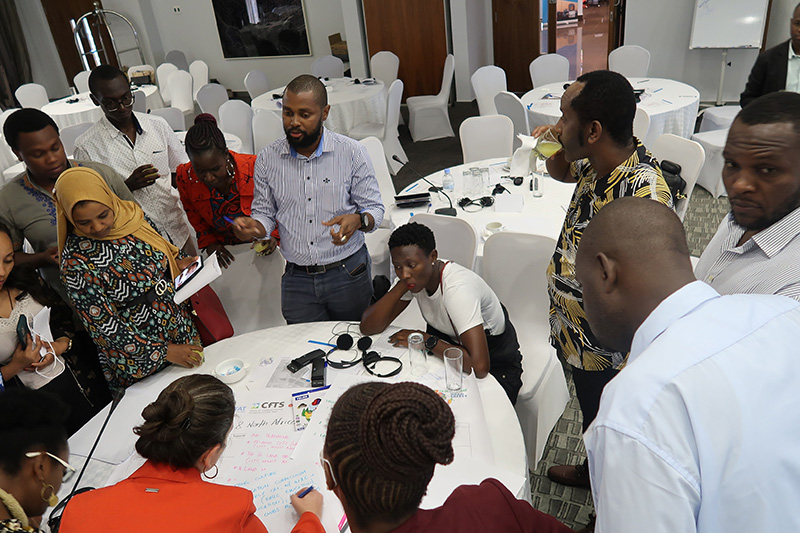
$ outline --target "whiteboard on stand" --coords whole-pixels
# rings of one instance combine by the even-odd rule
[[[695,49],[709,48],[714,49],[749,48],[760,48],[762,43],[768,10],[771,0],[696,0],[689,49]]]

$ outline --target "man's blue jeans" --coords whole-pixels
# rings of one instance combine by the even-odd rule
[[[371,261],[365,245],[340,266],[320,274],[308,274],[303,268],[288,264],[282,278],[282,313],[288,324],[321,321],[360,321],[363,312],[369,306],[372,293]]]

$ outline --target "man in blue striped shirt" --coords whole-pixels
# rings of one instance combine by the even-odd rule
[[[370,260],[363,234],[372,231],[383,219],[384,209],[373,167],[365,148],[359,142],[325,129],[323,123],[328,114],[327,93],[323,84],[314,76],[302,75],[293,80],[286,88],[282,102],[283,127],[287,136],[266,147],[258,156],[254,176],[254,197],[250,217],[238,217],[234,223],[234,231],[241,240],[266,239],[277,225],[279,229],[281,250],[288,264],[282,280],[282,313],[288,323],[334,320],[358,321],[369,304],[372,293]],[[267,250],[272,251],[278,242],[269,236]]]
[[[791,92],[776,92],[759,97],[742,110],[732,124],[723,153],[725,164],[722,175],[731,208],[702,255],[695,269],[697,278],[709,284],[722,294],[745,293],[785,295],[800,301],[800,275],[796,267],[800,262],[800,120],[800,94]]]

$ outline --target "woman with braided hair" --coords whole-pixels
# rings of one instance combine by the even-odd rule
[[[526,502],[517,499],[496,479],[487,479],[479,485],[466,485],[457,488],[440,508],[420,511],[419,506],[437,464],[450,464],[454,457],[452,442],[455,432],[455,421],[449,406],[432,390],[420,384],[408,382],[393,384],[382,382],[369,382],[354,386],[343,394],[334,406],[328,424],[322,459],[327,485],[341,501],[353,533],[458,532],[486,532],[490,531],[538,533],[567,533],[572,531],[554,518],[534,509]]]
[[[242,216],[250,216],[254,190],[253,174],[256,155],[236,153],[228,150],[223,133],[217,126],[212,114],[203,113],[196,117],[193,125],[186,134],[185,145],[190,162],[178,166],[176,179],[179,194],[189,220],[196,232],[199,249],[204,249],[208,255],[216,252],[221,266],[227,267],[234,258],[224,246],[243,243],[233,233],[230,221]],[[278,234],[276,229],[273,235],[277,240]],[[270,253],[274,248],[262,252]]]
[[[197,374],[179,378],[164,389],[155,401],[143,409],[144,423],[133,430],[138,436],[135,449],[148,461],[127,479],[112,486],[76,495],[67,505],[62,516],[60,533],[108,533],[130,533],[161,531],[265,533],[266,529],[255,513],[252,493],[247,489],[202,481],[201,475],[211,480],[217,475],[216,462],[220,459],[233,424],[235,405],[232,389],[213,376]],[[292,533],[325,533],[319,519],[322,509],[322,495],[315,490],[301,498],[292,495],[292,505],[301,517]]]

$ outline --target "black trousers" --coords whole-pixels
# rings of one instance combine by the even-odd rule
[[[573,380],[575,385],[576,394],[583,416],[583,431],[585,432],[598,413],[600,400],[602,392],[605,386],[620,370],[609,369],[598,371],[588,371],[574,367],[572,367]]]

